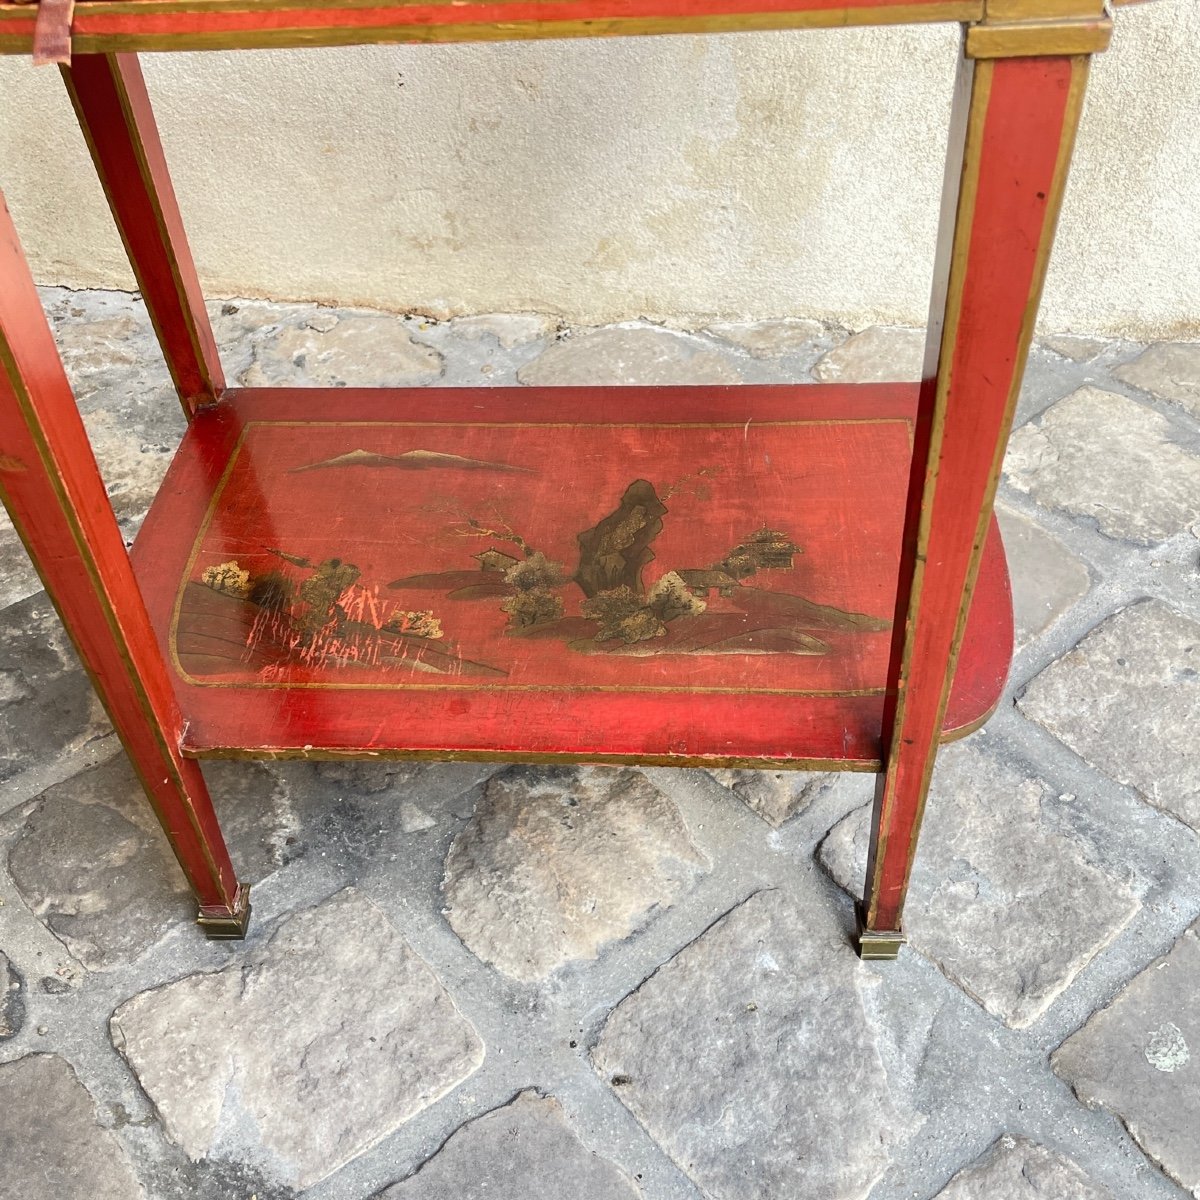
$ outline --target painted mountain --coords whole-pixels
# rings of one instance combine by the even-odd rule
[[[410,575],[391,582],[393,591],[443,589],[449,601],[497,602],[507,615],[507,637],[557,638],[579,653],[647,657],[661,655],[823,655],[830,649],[822,634],[887,630],[891,622],[811,602],[800,595],[753,585],[761,573],[791,571],[802,548],[785,532],[763,525],[707,563],[674,565],[647,587],[642,574],[656,558],[652,545],[661,533],[669,510],[651,483],[641,478],[629,483],[615,508],[592,527],[577,534],[578,560],[572,572],[564,563],[553,561],[509,528],[502,532],[505,548],[495,545],[473,556],[479,569]],[[482,521],[468,521],[485,537]]]

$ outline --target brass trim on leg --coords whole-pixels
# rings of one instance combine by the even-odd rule
[[[1099,18],[1105,14],[1105,0],[986,0],[983,20],[988,23],[999,24],[1006,22],[1046,21],[1085,17]]]
[[[239,884],[236,893],[232,913],[215,907],[201,906],[196,921],[209,940],[242,940],[246,935],[251,914],[250,886],[246,884]]]
[[[866,929],[863,908],[859,905],[855,907],[858,918],[858,928],[856,938],[856,947],[860,958],[865,961],[881,960],[886,961],[894,960],[898,958],[901,947],[907,944],[907,936],[901,929],[881,931]]]

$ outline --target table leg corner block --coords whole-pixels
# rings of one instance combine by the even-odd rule
[[[197,922],[209,940],[242,940],[246,935],[251,915],[250,892],[249,885],[239,883],[233,905],[228,907],[224,906],[200,906]]]
[[[899,928],[892,930],[876,930],[867,928],[860,910],[858,929],[856,939],[856,946],[860,958],[865,961],[874,960],[894,960],[898,958],[901,947],[907,943],[907,935]]]

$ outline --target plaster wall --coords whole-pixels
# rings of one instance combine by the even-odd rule
[[[438,314],[537,309],[589,324],[642,316],[679,323],[810,314],[856,325],[924,322],[957,32],[955,26],[676,38],[150,56],[143,60],[203,282],[210,294],[322,300]],[[1113,47],[1097,60],[1043,311],[1043,329],[1148,337],[1200,335],[1200,0],[1164,0],[1118,13]],[[133,286],[56,72],[0,59],[0,177],[39,281],[75,286]]]

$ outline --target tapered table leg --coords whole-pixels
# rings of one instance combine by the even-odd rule
[[[136,53],[114,54],[77,54],[62,74],[186,414],[219,397],[225,386],[217,350]]]
[[[901,916],[943,716],[988,526],[995,491],[1037,311],[1087,78],[1088,55],[963,60],[960,73],[937,277],[944,281],[944,302],[937,286],[921,412],[915,433],[913,467],[883,741],[885,771],[878,778],[860,934],[860,950],[865,957],[895,957],[902,939]]]
[[[196,896],[200,923],[211,937],[243,937],[249,915],[248,888],[237,881],[198,763],[183,758],[178,750],[181,720],[171,684],[97,466],[7,209],[0,196],[0,494],[89,673]]]

